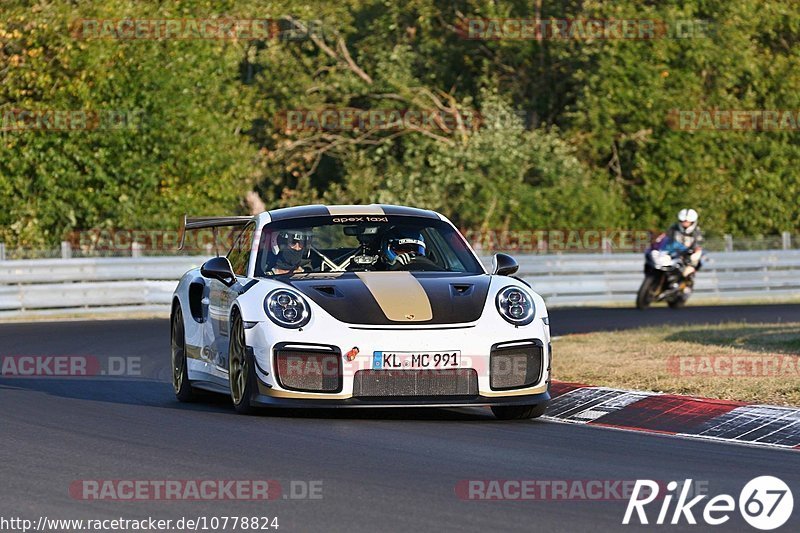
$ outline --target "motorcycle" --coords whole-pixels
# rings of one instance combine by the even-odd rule
[[[666,301],[670,308],[677,309],[685,305],[693,290],[693,276],[686,278],[682,275],[686,262],[686,258],[693,250],[677,251],[673,249],[672,241],[662,234],[656,240],[645,252],[645,264],[644,269],[645,277],[637,293],[636,304],[637,309],[645,309],[655,302]]]

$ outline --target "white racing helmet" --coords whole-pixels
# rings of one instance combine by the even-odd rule
[[[679,211],[678,216],[679,225],[681,230],[684,234],[692,234],[697,226],[698,218],[698,214],[696,210],[689,208],[685,208]],[[689,221],[690,225],[685,227],[683,223]]]

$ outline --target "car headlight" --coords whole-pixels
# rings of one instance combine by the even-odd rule
[[[520,288],[511,286],[503,289],[497,294],[496,300],[496,304],[498,311],[503,318],[510,323],[517,326],[523,326],[531,323],[535,314],[535,308],[532,297],[527,292]]]
[[[264,304],[265,311],[270,319],[275,323],[280,326],[288,328],[299,328],[307,324],[310,319],[310,309],[306,301],[299,295],[292,291],[284,289],[278,289],[269,293],[266,298]]]

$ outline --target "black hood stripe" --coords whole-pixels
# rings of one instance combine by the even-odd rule
[[[335,279],[311,279],[311,277],[292,277],[284,281],[290,284],[324,309],[336,319],[349,324],[364,325],[388,325],[409,324],[408,320],[397,321],[389,319],[376,299],[367,286],[355,273],[347,272]],[[410,273],[420,285],[430,303],[432,319],[412,322],[421,325],[461,324],[477,321],[481,316],[489,290],[490,276],[483,274],[465,274],[445,273],[433,275]]]

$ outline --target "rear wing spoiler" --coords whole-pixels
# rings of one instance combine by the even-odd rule
[[[180,232],[180,241],[179,250],[183,249],[185,242],[185,235],[187,230],[191,230],[207,228],[232,227],[244,226],[253,220],[253,216],[235,216],[213,217],[190,217],[185,215],[183,221]]]

